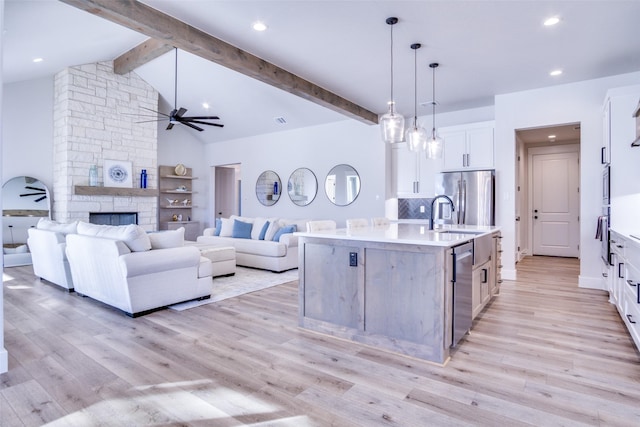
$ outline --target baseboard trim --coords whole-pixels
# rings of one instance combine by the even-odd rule
[[[606,291],[604,283],[602,277],[593,277],[579,276],[578,283],[579,288],[593,289],[604,290]]]
[[[2,348],[0,350],[0,374],[8,372],[8,353],[6,349]]]

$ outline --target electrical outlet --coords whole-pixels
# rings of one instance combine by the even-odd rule
[[[353,267],[357,267],[357,252],[350,252],[349,255],[349,265]]]
[[[425,207],[426,206],[422,205],[420,207],[420,213],[425,213]]]

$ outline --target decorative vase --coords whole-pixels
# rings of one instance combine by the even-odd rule
[[[91,165],[89,171],[89,186],[98,186],[98,175],[97,166],[95,165]]]

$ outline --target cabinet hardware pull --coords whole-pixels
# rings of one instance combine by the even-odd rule
[[[627,279],[626,283],[627,282],[630,286],[636,286],[635,282],[634,284],[633,281],[631,279]]]
[[[622,274],[622,268],[624,265],[624,263],[619,263],[618,266],[618,278],[624,278],[624,276]]]
[[[488,279],[488,269],[484,268],[482,269],[483,275],[482,283],[487,283]]]
[[[608,278],[608,274],[606,273],[602,273],[602,276],[606,278],[607,276]]]
[[[498,280],[498,283],[501,284],[503,283],[503,280]]]
[[[623,245],[616,245],[617,248],[623,248]]]
[[[634,324],[637,322],[632,319],[632,315],[628,314],[626,316],[628,319],[630,323]]]

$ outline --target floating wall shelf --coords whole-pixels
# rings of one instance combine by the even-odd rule
[[[159,193],[158,189],[140,188],[128,188],[112,187],[86,186],[76,185],[74,188],[74,195],[101,196],[128,197],[157,197]]]

